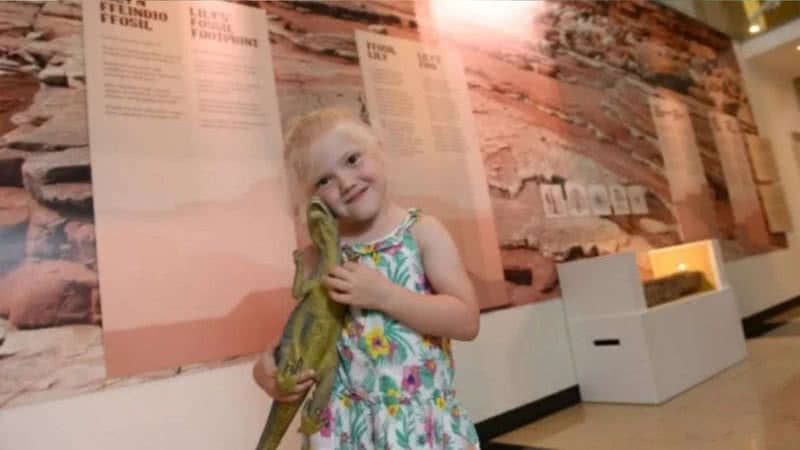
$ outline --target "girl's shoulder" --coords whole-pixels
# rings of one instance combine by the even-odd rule
[[[415,219],[414,226],[410,227],[410,231],[418,245],[422,250],[433,242],[444,239],[449,241],[450,237],[450,233],[441,221],[435,216],[429,214],[425,214],[416,209],[412,209]]]

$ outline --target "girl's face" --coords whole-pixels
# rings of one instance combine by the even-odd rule
[[[382,161],[377,153],[379,150],[343,131],[339,128],[334,128],[311,145],[308,150],[307,165],[308,169],[306,178],[312,193],[318,195],[339,219],[357,223],[372,220],[380,211],[384,204],[386,189],[386,180]]]

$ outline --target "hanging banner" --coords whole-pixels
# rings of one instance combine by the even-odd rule
[[[216,360],[263,350],[265,341],[278,333],[292,304],[289,293],[293,268],[291,255],[296,239],[285,187],[280,123],[267,24],[263,11],[227,2],[199,1],[102,1],[84,3],[85,42],[89,122],[105,352],[108,376],[114,377]]]
[[[481,156],[461,63],[457,56],[441,49],[425,46],[416,42],[357,30],[355,33],[368,110],[372,125],[381,138],[387,156],[391,189],[403,203],[419,207],[441,219],[453,235],[461,251],[466,267],[478,290],[481,307],[485,309],[507,304],[494,220]]]

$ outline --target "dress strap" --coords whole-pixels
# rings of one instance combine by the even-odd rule
[[[409,228],[415,224],[418,218],[420,212],[419,208],[410,208],[407,212],[406,216],[404,220],[397,229],[395,234],[402,236]]]
[[[361,257],[368,256],[378,262],[380,259],[379,253],[383,251],[391,251],[402,246],[404,237],[409,229],[417,221],[419,214],[419,208],[410,208],[407,213],[404,219],[393,231],[383,238],[369,243],[342,246],[342,250],[346,259],[352,261],[357,260]]]

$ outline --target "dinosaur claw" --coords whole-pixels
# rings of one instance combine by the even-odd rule
[[[306,414],[301,417],[300,432],[306,434],[310,435],[315,433],[322,429],[323,424],[319,416],[313,416]]]

